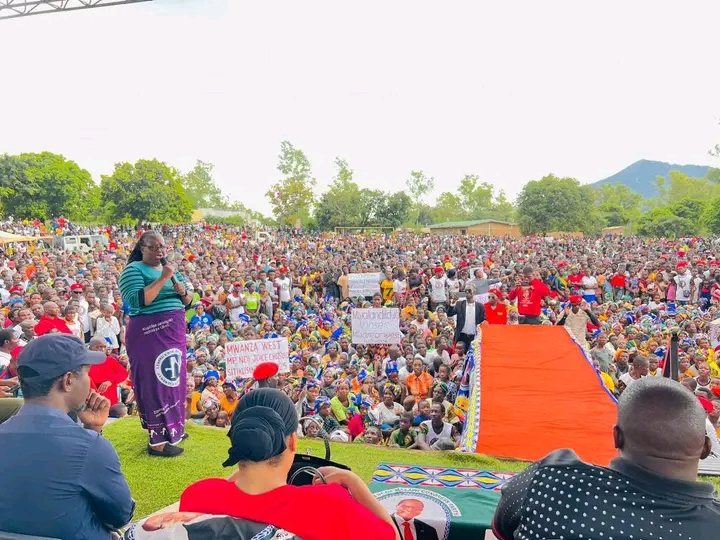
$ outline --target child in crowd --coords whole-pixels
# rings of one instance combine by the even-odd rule
[[[412,413],[403,413],[400,420],[399,427],[391,433],[388,444],[389,447],[396,447],[408,449],[413,449],[417,448],[417,431],[412,427],[413,421],[413,417]]]
[[[417,411],[417,415],[413,419],[413,426],[417,427],[423,422],[431,419],[431,406],[428,400],[421,400],[418,404]]]

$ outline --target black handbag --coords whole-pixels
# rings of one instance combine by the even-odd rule
[[[326,483],[324,477],[318,472],[317,468],[330,466],[350,471],[351,469],[345,465],[331,461],[331,451],[329,443],[327,439],[323,439],[325,450],[325,457],[323,458],[307,454],[296,453],[293,464],[288,474],[287,484],[296,486],[311,485],[317,476],[322,483]]]

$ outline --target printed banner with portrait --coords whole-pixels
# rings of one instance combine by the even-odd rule
[[[493,515],[500,498],[500,486],[514,474],[490,471],[437,467],[438,468],[381,463],[376,470],[369,486],[376,497],[389,512],[402,540],[458,540],[469,538],[484,538],[485,533],[490,530]]]

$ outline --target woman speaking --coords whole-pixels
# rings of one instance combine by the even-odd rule
[[[199,481],[187,488],[180,498],[180,511],[229,516],[276,526],[305,540],[357,540],[371,538],[375,540],[397,540],[399,535],[388,513],[358,476],[351,472],[332,467],[319,468],[328,483],[303,486],[287,485],[286,480],[294,459],[297,447],[298,416],[294,405],[290,398],[279,389],[261,388],[245,395],[239,402],[234,413],[230,430],[231,448],[224,466],[238,465],[238,470],[228,479],[212,478]],[[311,518],[303,501],[311,501],[313,508],[332,510]]]
[[[126,334],[126,345],[130,363],[130,370],[139,414],[143,428],[149,432],[148,453],[153,456],[170,457],[181,454],[184,449],[174,446],[184,438],[186,387],[186,365],[185,308],[192,300],[192,295],[188,290],[183,279],[170,264],[163,264],[166,247],[162,236],[158,232],[151,231],[142,234],[130,255],[128,263],[120,276],[119,285],[123,300],[130,306],[130,319]]]

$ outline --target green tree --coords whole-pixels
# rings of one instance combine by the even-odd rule
[[[493,218],[501,221],[512,222],[515,217],[515,208],[512,202],[509,201],[504,190],[500,190],[493,200],[493,208],[491,214]]]
[[[644,236],[673,238],[691,236],[697,234],[699,230],[699,224],[673,214],[669,208],[656,208],[645,213],[637,222],[637,230],[638,234]]]
[[[461,197],[454,193],[448,192],[444,192],[438,196],[431,213],[434,224],[436,223],[463,220],[467,214]]]
[[[81,168],[74,162],[62,156],[48,152],[26,153],[15,156],[4,155],[0,157],[0,197],[3,212],[8,215],[46,219],[63,216],[75,221],[88,219],[99,205],[99,191],[89,172]]]
[[[380,190],[374,190],[365,188],[359,191],[358,196],[356,226],[364,227],[375,226],[382,226],[379,222],[381,219],[384,200],[388,195]]]
[[[706,175],[705,178],[707,181],[713,184],[720,184],[720,168],[711,168]]]
[[[661,208],[665,206],[669,206],[682,199],[689,199],[708,200],[715,197],[720,196],[720,185],[710,182],[705,178],[693,178],[677,171],[670,171],[668,180],[663,177],[655,178],[658,191],[657,201],[653,201],[653,206],[657,208]]]
[[[720,197],[717,197],[709,202],[707,206],[703,220],[709,231],[713,234],[720,234]]]
[[[217,185],[212,175],[214,165],[197,159],[194,169],[182,176],[182,182],[187,196],[190,200],[194,208],[206,208],[223,209],[228,207],[230,203],[228,199]]]
[[[360,226],[362,207],[362,196],[360,188],[353,180],[353,172],[344,159],[338,157],[335,161],[337,171],[332,183],[327,191],[323,193],[315,207],[315,217],[318,227],[322,230],[331,230],[336,227],[351,227]],[[375,209],[370,208],[365,210],[371,212]]]
[[[575,178],[560,178],[553,175],[548,175],[539,180],[531,181],[524,186],[518,197],[517,206],[517,216],[520,227],[523,234],[545,234],[556,231],[569,232],[580,231],[586,233],[596,232],[601,228],[602,222],[601,217],[595,207],[595,195],[589,186],[582,186]]]
[[[686,198],[680,200],[668,208],[672,213],[678,217],[690,220],[691,222],[700,223],[704,216],[707,209],[707,205],[706,201],[697,199]]]
[[[595,191],[596,196],[597,206],[603,217],[606,226],[620,226],[627,225],[636,221],[640,215],[640,203],[643,197],[622,184],[605,184]]]
[[[311,213],[315,203],[314,190],[316,181],[312,175],[309,161],[302,150],[295,147],[288,141],[282,141],[277,169],[284,177],[272,185],[266,194],[272,207],[274,215],[279,226],[295,225],[299,220],[302,225],[308,224],[311,220]]]
[[[459,216],[460,219],[480,219],[487,218],[489,214],[493,209],[493,201],[494,189],[492,185],[486,182],[480,182],[479,176],[474,174],[469,174],[464,176],[460,183],[458,190],[463,206],[464,212],[464,216]]]
[[[116,164],[112,175],[102,175],[101,188],[102,204],[106,207],[108,219],[112,222],[136,222],[145,221],[163,223],[188,222],[192,214],[192,203],[186,194],[183,185],[183,180],[177,170],[155,159],[150,160],[140,160],[134,164],[126,162]]]
[[[411,171],[410,175],[406,180],[406,187],[415,207],[415,224],[418,225],[423,221],[431,220],[431,208],[423,203],[423,198],[433,190],[435,185],[435,181],[434,177],[429,177],[422,171]],[[424,219],[420,220],[422,214]]]
[[[410,213],[412,205],[412,201],[408,195],[402,191],[398,191],[385,197],[380,220],[380,225],[397,228],[405,223]]]

